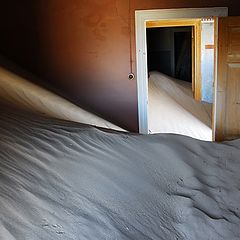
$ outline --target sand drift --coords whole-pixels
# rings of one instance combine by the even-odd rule
[[[126,133],[106,132],[90,126],[40,116],[14,112],[10,112],[1,108],[0,126],[0,239],[6,240],[19,239],[34,240],[39,239],[77,239],[115,239],[128,240],[132,239],[179,240],[239,240],[240,236],[240,140],[220,144],[195,140],[191,138],[178,135],[165,134],[145,135],[131,135]]]
[[[75,105],[63,98],[33,83],[27,80],[12,73],[5,69],[0,67],[0,103],[9,105],[10,107],[12,106],[17,107],[23,110],[28,110],[32,112],[36,112],[45,114],[45,115],[57,118],[62,119],[93,125],[100,127],[113,129],[117,130],[124,131],[123,129],[99,117],[94,114],[87,111]]]
[[[151,133],[172,133],[186,135],[197,139],[209,141],[212,141],[211,116],[211,104],[200,102],[194,100],[191,88],[191,84],[183,81],[172,78],[164,74],[157,72],[151,72],[150,74],[148,88],[149,86],[149,105],[148,109],[149,119],[149,128]]]

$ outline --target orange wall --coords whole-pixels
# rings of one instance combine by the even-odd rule
[[[127,77],[131,69],[130,54],[132,56],[132,67],[135,74],[134,10],[143,9],[166,8],[228,6],[230,15],[240,15],[238,0],[223,0],[219,1],[209,0],[194,1],[182,0],[129,0],[84,0],[41,0],[37,1],[27,0],[9,0],[1,3],[0,14],[0,54],[5,56],[44,80],[50,87],[54,87],[55,91],[81,106],[83,106],[115,123],[132,131],[137,131],[137,104],[136,81],[129,81]],[[130,52],[130,39],[132,48],[132,55]]]

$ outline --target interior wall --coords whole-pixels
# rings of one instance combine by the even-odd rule
[[[202,90],[201,88],[202,96],[202,100],[211,103],[213,102],[213,92],[214,72],[214,22],[203,22],[202,25],[201,46],[201,72],[202,80],[201,78],[202,86]]]
[[[43,79],[43,83],[71,101],[90,110],[131,131],[138,131],[136,78],[132,81],[128,80],[128,73],[132,71],[136,73],[135,60],[134,10],[171,8],[190,7],[205,7],[224,6],[229,7],[229,15],[240,15],[240,10],[238,0],[206,0],[198,1],[176,0],[169,1],[165,0],[87,0],[40,0],[36,1],[28,0],[10,0],[1,2],[0,15],[0,54],[13,61],[32,73]]]

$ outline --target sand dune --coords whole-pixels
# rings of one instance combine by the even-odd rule
[[[149,128],[151,133],[172,133],[186,135],[197,139],[209,141],[212,141],[211,118],[211,106],[210,104],[198,102],[193,99],[191,85],[183,81],[175,79],[158,72],[151,72],[149,80],[149,119]]]
[[[61,97],[35,84],[12,73],[5,69],[0,67],[0,102],[12,106],[20,108],[24,110],[28,110],[32,112],[37,112],[45,114],[49,116],[67,120],[89,124],[101,127],[124,131],[123,129],[113,124],[108,121],[101,118],[75,105]]]
[[[9,112],[5,109],[0,109],[0,180],[0,240],[21,239],[29,240],[44,239],[52,240],[61,239],[89,239],[114,239],[193,240],[239,240],[240,234],[240,163],[239,159],[240,151],[240,140],[220,144],[200,141],[184,136],[164,134],[144,135],[132,135],[125,133],[105,132],[89,126],[32,115],[25,116],[24,113]]]

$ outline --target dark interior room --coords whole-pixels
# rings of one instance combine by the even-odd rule
[[[148,71],[158,71],[168,75],[177,79],[192,82],[192,27],[160,27],[156,28],[147,28],[147,43],[148,65]]]

